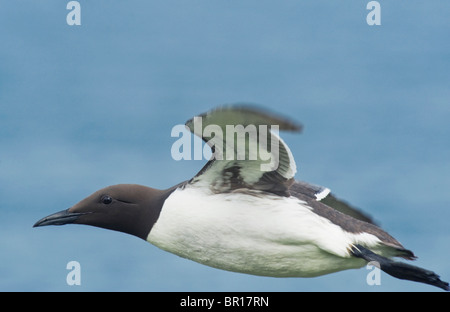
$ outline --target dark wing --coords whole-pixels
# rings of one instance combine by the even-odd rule
[[[376,224],[372,218],[368,215],[362,211],[337,198],[331,193],[329,189],[324,187],[299,181],[295,181],[290,187],[289,191],[292,196],[298,197],[299,193],[307,196],[314,200],[319,201],[330,207],[331,207],[340,212],[362,221],[374,224]]]
[[[327,188],[303,182],[297,181],[291,185],[289,190],[290,194],[307,203],[313,210],[317,214],[327,219],[331,222],[339,226],[346,231],[352,233],[368,233],[378,237],[381,241],[385,252],[391,256],[402,257],[409,260],[415,259],[414,255],[411,251],[406,249],[393,237],[373,223],[370,218],[360,211],[337,199],[331,194],[329,189]]]
[[[288,147],[278,135],[278,130],[293,131],[301,131],[301,126],[287,119],[248,105],[230,105],[220,107],[195,117],[187,122],[186,126],[191,132],[200,137],[210,146],[213,152],[212,158],[208,162],[190,182],[191,184],[198,183],[203,183],[216,192],[228,192],[244,188],[265,191],[287,196],[287,190],[291,183],[296,172],[296,166],[295,161]]]

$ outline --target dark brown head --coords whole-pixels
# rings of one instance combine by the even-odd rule
[[[70,208],[53,214],[43,218],[34,224],[34,227],[50,225],[79,224],[84,224],[122,232],[137,236],[145,240],[154,224],[158,218],[162,207],[166,198],[170,195],[171,191],[163,191],[139,185],[131,184],[120,184],[107,187],[96,192],[89,196]]]

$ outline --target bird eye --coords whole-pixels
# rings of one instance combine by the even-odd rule
[[[101,202],[106,205],[110,204],[113,200],[109,195],[105,195],[101,198]]]

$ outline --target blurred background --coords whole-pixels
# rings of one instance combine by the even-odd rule
[[[0,291],[441,291],[431,286],[396,279],[382,273],[380,286],[371,286],[366,283],[367,269],[350,270],[315,278],[267,278],[223,271],[207,267],[165,252],[136,237],[92,227],[75,225],[55,227],[31,228],[37,220],[51,213],[65,209],[104,186],[120,183],[136,183],[158,188],[167,188],[193,176],[207,160],[174,161],[169,153],[176,138],[170,136],[172,127],[220,104],[239,102],[255,103],[301,122],[305,128],[301,135],[281,134],[296,158],[298,169],[297,178],[329,187],[335,194],[367,212],[383,227],[419,257],[415,264],[437,272],[445,280],[450,281],[450,191],[450,40],[450,2],[442,0],[428,1],[381,1],[381,26],[369,26],[366,22],[368,1],[296,0],[271,1],[263,0],[205,0],[125,1],[111,0],[81,1],[81,26],[70,26],[66,23],[67,1],[10,1],[0,0]],[[81,286],[68,286],[66,264],[73,260],[81,264]]]

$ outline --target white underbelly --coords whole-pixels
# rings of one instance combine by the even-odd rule
[[[294,198],[285,198],[274,196],[257,196],[240,193],[209,194],[200,189],[188,187],[174,191],[165,203],[159,217],[146,239],[162,249],[206,265],[226,270],[257,275],[284,277],[307,277],[325,274],[345,269],[361,267],[364,263],[362,260],[350,257],[347,248],[354,242],[357,235],[346,232],[326,219],[317,215],[303,202]]]

